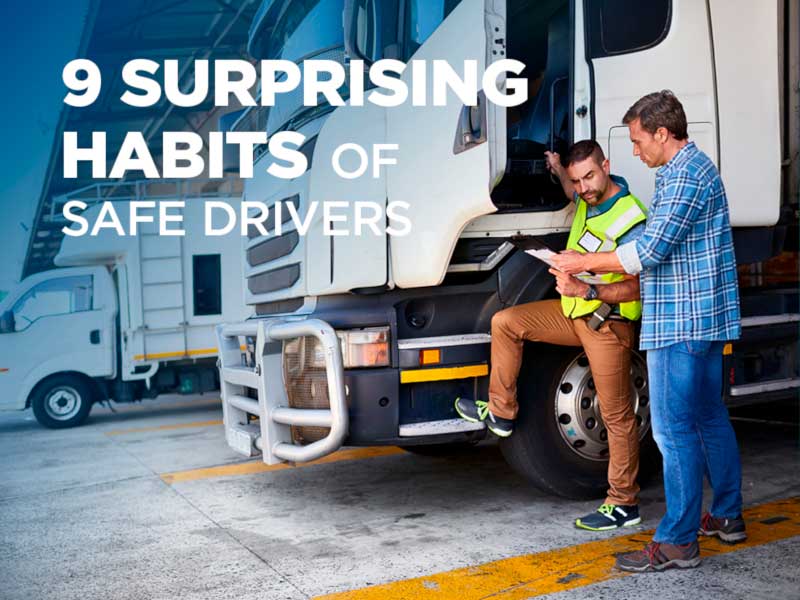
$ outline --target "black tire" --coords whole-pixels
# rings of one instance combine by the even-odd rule
[[[548,493],[572,499],[584,500],[604,497],[607,490],[607,460],[593,460],[582,456],[567,443],[559,430],[556,412],[556,388],[567,368],[583,354],[579,349],[526,344],[524,360],[518,383],[519,411],[514,432],[510,437],[500,440],[501,452],[510,466],[540,489]],[[658,451],[649,430],[641,443],[639,483],[643,484],[657,471],[661,461]]]
[[[82,424],[88,416],[94,401],[94,396],[91,383],[81,376],[70,374],[54,375],[40,383],[33,391],[30,403],[37,421],[42,425],[51,429],[61,429],[75,427]]]

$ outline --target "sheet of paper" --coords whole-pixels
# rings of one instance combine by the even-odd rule
[[[601,278],[599,275],[594,275],[588,272],[585,272],[573,275],[578,279],[586,283],[594,285],[605,285],[609,283]]]
[[[552,267],[558,270],[551,258],[558,253],[546,248],[537,248],[524,251],[528,254],[538,259]],[[583,272],[575,275],[576,278],[586,283],[594,285],[604,285],[608,283],[599,276],[587,272]]]
[[[531,249],[524,251],[528,254],[538,259],[552,267],[555,268],[555,266],[551,259],[557,254],[557,253],[549,249],[544,248]]]

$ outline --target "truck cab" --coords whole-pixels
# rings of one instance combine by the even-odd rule
[[[0,367],[5,367],[0,374],[0,410],[24,409],[32,406],[40,420],[55,423],[67,423],[88,414],[91,405],[86,394],[94,394],[94,379],[113,379],[116,375],[116,324],[118,305],[116,289],[109,270],[104,266],[86,266],[40,272],[25,279],[4,300],[0,308]]]
[[[444,60],[457,68],[467,60],[477,61],[479,77],[493,61],[511,57],[524,63],[529,96],[525,105],[507,109],[488,102],[480,92],[475,105],[466,105],[451,92],[444,106],[303,106],[296,100],[248,110],[233,128],[266,127],[268,134],[289,127],[306,135],[310,168],[304,176],[285,182],[261,174],[244,184],[247,200],[294,202],[301,213],[315,200],[405,202],[413,225],[409,235],[326,236],[319,217],[303,237],[289,227],[280,237],[249,235],[245,245],[246,303],[254,308],[255,319],[218,327],[226,435],[230,445],[248,456],[261,454],[266,463],[317,459],[345,444],[394,444],[423,452],[432,445],[475,443],[486,435],[483,425],[458,420],[452,405],[456,397],[487,398],[491,317],[504,307],[556,296],[545,266],[516,249],[510,240],[529,236],[563,248],[575,209],[545,168],[544,151],[562,151],[575,141],[593,137],[603,146],[615,172],[625,176],[633,193],[648,203],[656,175],[635,158],[621,116],[641,95],[668,87],[683,101],[689,120],[689,137],[719,165],[728,189],[732,224],[752,237],[736,246],[741,263],[767,260],[779,245],[782,201],[778,2],[677,0],[603,2],[568,0],[323,0],[312,2],[264,1],[251,27],[249,51],[254,58],[363,60],[366,65],[386,57],[404,62]],[[519,385],[520,413],[516,433],[500,445],[513,467],[546,490],[575,498],[596,495],[605,485],[608,446],[587,360],[579,351],[527,344]],[[343,142],[397,144],[397,163],[377,177],[343,180],[330,167],[333,150]],[[634,354],[631,395],[643,440],[648,440],[649,412],[645,362]],[[761,41],[743,61],[737,40],[755,36]],[[796,298],[779,310],[796,313]],[[411,68],[398,76],[411,86]],[[757,110],[764,119],[742,119]]]
[[[39,423],[51,428],[73,427],[85,422],[95,401],[133,402],[165,393],[197,394],[218,390],[215,327],[220,321],[244,319],[250,312],[243,302],[241,235],[236,228],[228,235],[205,236],[205,198],[236,212],[241,199],[224,180],[215,182],[213,189],[193,190],[190,183],[172,180],[150,180],[95,184],[55,199],[54,206],[77,200],[87,205],[79,215],[85,221],[87,235],[76,235],[82,224],[73,222],[54,260],[58,268],[34,274],[22,281],[0,304],[0,410],[32,409]],[[172,215],[180,215],[184,235],[161,235],[156,199],[183,203],[183,207],[173,207]],[[131,234],[131,221],[137,216],[148,222],[140,222],[136,235]],[[114,201],[101,201],[111,190]],[[194,181],[196,189],[207,184]]]

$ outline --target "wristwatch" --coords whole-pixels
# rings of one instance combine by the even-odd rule
[[[584,300],[589,301],[598,299],[598,293],[597,289],[594,285],[590,284],[586,292],[583,297]]]

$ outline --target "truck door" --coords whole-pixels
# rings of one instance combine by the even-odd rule
[[[0,334],[0,404],[4,408],[24,408],[27,397],[34,385],[46,377],[55,373],[69,371],[82,373],[92,377],[109,377],[114,375],[115,339],[114,321],[116,305],[111,278],[105,268],[79,268],[52,271],[38,274],[25,281],[15,299],[6,305],[13,316],[13,328]]]
[[[763,226],[776,224],[780,215],[781,195],[781,135],[778,58],[779,54],[779,37],[776,33],[779,3],[756,0],[711,0],[710,5],[713,33],[720,134],[720,170],[725,184],[732,226]],[[795,28],[800,20],[795,17]],[[792,154],[786,149],[786,157]]]
[[[591,132],[608,153],[613,172],[624,176],[629,182],[631,191],[644,202],[649,203],[654,189],[655,170],[651,170],[633,155],[627,127],[621,124],[622,118],[629,107],[645,94],[665,89],[672,90],[683,104],[689,123],[688,132],[691,139],[719,165],[714,65],[707,2],[700,0],[586,0],[576,2],[576,23],[582,22],[586,32],[585,41],[576,35],[575,129],[576,138]],[[585,92],[593,84],[593,97]],[[591,128],[586,126],[586,119],[590,119]]]
[[[472,219],[496,211],[489,193],[505,169],[506,137],[506,110],[489,103],[480,93],[478,107],[465,106],[454,93],[448,92],[446,106],[433,106],[431,68],[433,60],[445,60],[459,72],[466,60],[477,61],[479,83],[487,64],[505,57],[505,0],[411,0],[405,9],[404,48],[414,52],[406,59],[426,61],[428,69],[427,78],[428,101],[426,106],[413,106],[410,101],[388,111],[387,143],[398,144],[397,164],[387,170],[389,202],[405,202],[410,206],[405,213],[412,223],[409,235],[390,237],[391,273],[394,284],[400,287],[416,287],[440,284],[445,275],[450,257],[461,232]],[[411,90],[412,71],[408,67],[401,78]]]

